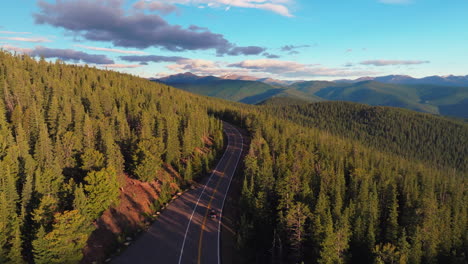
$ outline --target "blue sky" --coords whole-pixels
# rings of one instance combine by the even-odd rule
[[[233,74],[286,79],[334,79],[395,74],[403,74],[419,77],[434,75],[468,75],[468,0],[357,0],[353,1],[277,0],[108,0],[70,0],[54,1],[16,0],[3,2],[0,14],[0,46],[8,50],[27,53],[35,57],[43,56],[50,60],[60,59],[70,63],[85,64],[127,72],[145,77],[160,77],[165,75],[189,71],[201,75],[218,75]]]

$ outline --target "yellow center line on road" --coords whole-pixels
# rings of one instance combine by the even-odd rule
[[[209,212],[211,208],[211,204],[213,200],[218,188],[221,181],[224,177],[226,173],[223,172],[221,177],[218,180],[213,193],[210,198],[205,215],[203,220],[202,225],[200,232],[199,244],[198,251],[198,264],[202,263],[201,262],[202,251],[203,237],[204,232],[208,215]],[[232,162],[232,157],[235,155],[231,155],[229,159],[225,168],[228,168],[230,166]]]

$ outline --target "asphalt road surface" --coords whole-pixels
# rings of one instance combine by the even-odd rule
[[[217,264],[221,263],[220,238],[222,215],[222,209],[234,174],[241,156],[243,144],[242,136],[237,129],[224,121],[224,131],[227,136],[227,148],[212,174],[200,184],[198,188],[185,193],[169,205],[149,229],[145,232],[119,256],[114,259],[111,263],[166,263],[171,264],[190,263]],[[214,210],[217,214],[217,218],[211,218],[210,211]]]

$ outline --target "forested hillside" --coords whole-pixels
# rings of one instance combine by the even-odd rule
[[[315,128],[304,127],[285,120],[279,120],[266,113],[262,115],[239,115],[236,110],[226,110],[224,117],[241,123],[252,132],[252,141],[249,152],[245,160],[245,172],[240,203],[238,242],[246,263],[437,263],[466,263],[468,243],[467,232],[468,208],[468,198],[466,184],[467,172],[452,168],[439,169],[431,162],[422,162],[388,153],[384,143],[378,151],[346,138],[335,136]],[[449,131],[432,131],[434,136],[453,132]],[[455,155],[466,161],[466,151]],[[332,115],[329,122],[334,122]]]
[[[314,102],[321,101],[322,99],[311,94],[307,94],[295,89],[290,89],[284,86],[267,83],[261,81],[230,79],[225,79],[212,76],[199,76],[189,73],[184,73],[170,76],[156,80],[154,80],[180,89],[197,94],[219,98],[232,101],[241,102],[247,104],[255,104],[260,103],[270,98],[281,97],[285,97],[305,100],[309,102]]]
[[[404,108],[421,112],[461,118],[468,118],[468,88],[457,85],[439,85],[419,83],[387,83],[390,76],[369,80],[352,82],[340,81],[335,82],[327,81],[302,81],[291,84],[267,84],[260,81],[227,80],[212,76],[197,76],[190,73],[184,73],[170,76],[157,80],[170,85],[194,93],[249,104],[259,104],[277,97],[285,97],[294,100],[302,100],[310,102],[331,101],[347,101],[377,106],[388,106]]]
[[[387,152],[396,154],[407,158],[421,160],[440,167],[448,166],[468,172],[468,123],[449,119],[434,115],[420,113],[403,109],[388,107],[377,107],[347,102],[319,102],[321,103],[288,105],[269,104],[265,111],[303,126],[316,128],[329,132],[334,135],[358,141],[367,146]]]
[[[16,56],[0,51],[0,263],[77,263],[82,257],[82,250],[94,228],[93,222],[108,208],[119,203],[119,192],[125,177],[131,177],[143,181],[157,181],[166,186],[184,184],[209,164],[215,155],[215,150],[204,156],[196,149],[204,146],[207,138],[215,139],[214,149],[222,149],[222,123],[207,114],[206,99],[133,76],[91,68],[66,65],[62,62],[48,63],[44,60],[36,61],[27,56]],[[164,166],[172,166],[184,178],[159,178]]]
[[[304,104],[295,100],[288,106],[251,106],[198,96],[132,76],[109,71],[34,60],[28,57],[0,53],[0,262],[23,263],[75,263],[81,260],[83,247],[94,228],[93,222],[107,209],[117,204],[122,181],[127,177],[145,181],[158,181],[164,186],[183,185],[209,164],[223,144],[220,118],[246,128],[251,133],[251,145],[245,161],[242,190],[238,206],[241,213],[238,219],[237,244],[245,263],[466,263],[468,243],[468,214],[466,124],[428,115],[407,111],[345,103]],[[169,166],[183,177],[162,178],[160,172]],[[214,142],[213,150],[207,155],[202,155],[198,148],[204,147],[207,138]]]
[[[450,115],[464,118],[468,118],[468,111],[453,111],[468,97],[468,88],[464,87],[452,87],[429,85],[411,85],[391,84],[381,83],[373,81],[364,81],[359,83],[334,85],[321,89],[313,94],[328,100],[348,101],[380,106],[391,106],[404,108],[422,112],[445,115]],[[447,107],[455,108],[450,113],[446,111]]]

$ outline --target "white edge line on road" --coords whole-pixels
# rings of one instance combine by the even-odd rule
[[[241,141],[241,150],[238,155],[236,165],[234,170],[232,174],[226,191],[223,200],[221,208],[221,211],[218,223],[218,241],[217,246],[218,260],[218,264],[221,264],[220,247],[220,233],[221,233],[222,213],[223,211],[226,198],[229,191],[232,180],[237,169],[238,164],[243,151],[243,137],[236,127],[234,127],[234,130],[240,135]]]
[[[226,132],[227,137],[227,141],[228,141],[226,149],[218,163],[207,182],[206,183],[197,201],[190,218],[188,223],[187,226],[184,236],[183,244],[182,245],[178,263],[181,264],[184,248],[187,236],[190,226],[192,219],[197,208],[200,200],[205,191],[206,188],[211,180],[213,176],[217,171],[219,165],[225,156],[228,151],[229,144],[230,142],[229,138],[229,134]]]

